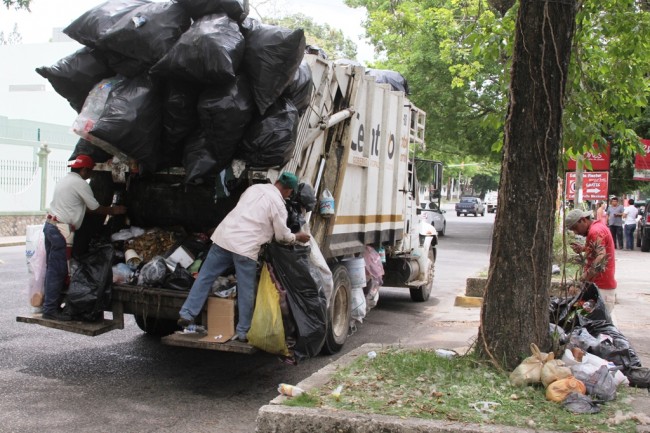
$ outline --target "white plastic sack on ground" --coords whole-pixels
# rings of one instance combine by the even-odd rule
[[[357,321],[362,324],[363,319],[366,315],[366,300],[363,288],[352,288],[352,308],[351,317],[352,321]]]
[[[46,252],[43,232],[41,231],[37,238],[35,251],[29,262],[32,272],[30,275],[28,290],[28,295],[31,307],[39,307],[42,305],[44,294],[44,283],[46,271]]]
[[[40,238],[41,239],[44,237],[43,230],[44,229],[43,224],[38,225],[28,225],[26,228],[26,236],[25,251],[27,267],[30,274],[33,272],[30,263],[31,259],[35,252]]]
[[[310,255],[309,259],[311,264],[316,268],[317,268],[321,275],[321,281],[326,298],[328,308],[329,305],[334,285],[332,273],[318,245],[312,236],[310,239]]]

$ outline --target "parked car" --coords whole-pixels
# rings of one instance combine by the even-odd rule
[[[485,203],[487,210],[488,213],[496,213],[497,206],[498,194],[497,192],[493,191],[494,192],[489,192],[485,197]]]
[[[444,236],[446,229],[446,219],[444,215],[446,211],[440,209],[438,203],[434,202],[426,202],[421,204],[421,209],[418,209],[418,214],[429,224],[433,225],[437,232],[439,236]]]
[[[641,248],[641,251],[646,252],[650,252],[650,215],[649,206],[645,205],[642,212],[640,207],[640,217],[637,222],[636,237],[636,245]]]
[[[466,216],[469,214],[473,214],[475,217],[479,214],[484,217],[485,213],[485,207],[483,203],[480,198],[476,197],[461,197],[460,202],[455,204],[455,210],[458,217],[462,214]]]

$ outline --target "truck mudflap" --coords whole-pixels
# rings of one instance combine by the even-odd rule
[[[70,321],[59,321],[42,318],[42,314],[36,314],[20,316],[16,316],[16,321],[24,323],[35,324],[51,328],[93,337],[107,332],[119,329],[124,329],[124,318],[121,304],[116,304],[113,304],[113,319],[102,318],[101,320],[94,322]]]
[[[222,343],[202,340],[207,336],[204,334],[191,334],[175,333],[161,338],[161,342],[166,345],[200,349],[204,349],[245,354],[251,354],[255,353],[259,350],[249,344],[236,341],[230,341]]]

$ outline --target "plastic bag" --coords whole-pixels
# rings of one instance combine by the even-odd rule
[[[568,367],[565,364],[562,360],[558,359],[554,359],[554,354],[550,353],[547,359],[542,368],[541,373],[541,378],[542,384],[546,387],[555,381],[561,379],[568,377],[572,375],[572,370]]]
[[[191,272],[182,267],[180,264],[177,264],[173,272],[170,273],[166,278],[163,287],[165,288],[182,291],[189,291],[194,283],[194,278],[191,273]]]
[[[280,99],[268,108],[264,116],[258,116],[252,122],[244,136],[241,146],[241,153],[244,160],[251,166],[259,168],[265,168],[285,165],[290,159],[294,151],[298,122],[298,112],[291,102],[285,99]]]
[[[570,344],[579,348],[585,351],[589,350],[592,347],[598,346],[599,342],[597,338],[593,337],[585,328],[574,329],[569,338]]]
[[[46,251],[42,226],[40,226],[40,230],[33,235],[35,247],[33,254],[29,259],[28,266],[31,270],[29,281],[28,297],[32,307],[39,307],[42,305],[44,297],[44,284],[47,266],[46,257]]]
[[[608,367],[603,365],[594,372],[590,374],[585,374],[581,372],[576,372],[576,378],[585,384],[586,388],[588,394],[595,397],[596,399],[606,401],[611,401],[616,399],[616,385],[613,377],[609,372]]]
[[[196,132],[187,139],[183,151],[183,166],[185,169],[185,184],[199,184],[203,183],[206,177],[214,177],[218,173],[217,166],[217,162],[213,156],[209,149],[208,138],[201,132]]]
[[[290,83],[294,80],[294,76],[303,58],[306,43],[303,29],[291,30],[276,26],[257,23],[253,20],[245,20],[251,24],[244,31],[246,38],[246,43],[244,59],[244,66],[251,80],[253,95],[260,114],[265,114],[268,108],[274,104]]]
[[[233,83],[209,86],[200,95],[197,102],[199,120],[205,134],[209,139],[210,149],[217,163],[217,171],[220,171],[230,164],[238,149],[245,132],[253,117],[255,107],[247,78],[243,75],[238,75]]]
[[[311,101],[313,86],[311,70],[308,63],[303,60],[296,72],[292,81],[287,87],[282,95],[291,101],[297,109],[300,116],[302,116],[309,106]]]
[[[197,104],[201,86],[190,82],[179,80],[167,80],[163,95],[162,136],[161,167],[177,167],[182,165],[183,148],[185,139],[198,129],[199,123],[198,119]]]
[[[157,256],[143,266],[140,272],[138,283],[138,285],[141,285],[153,287],[159,287],[163,282],[167,274],[167,266],[164,258],[160,256]]]
[[[206,15],[212,14],[225,13],[232,19],[239,22],[243,21],[248,14],[248,3],[242,0],[177,0],[177,2],[185,8],[195,20]]]
[[[76,270],[72,273],[66,299],[66,310],[73,318],[85,321],[96,321],[103,318],[103,310],[110,307],[112,274],[112,264],[114,256],[114,248],[110,245],[104,245],[80,258]]]
[[[166,55],[151,68],[151,73],[174,77],[191,81],[209,84],[221,84],[233,82],[243,58],[245,45],[244,37],[240,32],[237,24],[225,15],[208,15],[194,22],[191,26],[179,39]]]
[[[36,72],[48,80],[56,92],[67,100],[72,108],[79,114],[89,93],[97,83],[116,74],[108,67],[106,58],[97,50],[84,47],[72,54],[63,58],[53,65],[49,67],[42,67],[36,68]]]
[[[109,0],[87,11],[63,29],[63,33],[82,44],[91,47],[95,47],[96,43],[100,36],[109,29],[125,15],[140,6],[150,3],[149,0]]]
[[[367,69],[365,74],[374,77],[377,83],[386,83],[391,86],[393,90],[398,91],[402,91],[407,95],[411,94],[410,93],[407,81],[401,74],[395,71],[389,70]]]
[[[112,88],[100,117],[90,130],[90,134],[111,144],[139,163],[141,172],[146,173],[155,172],[158,163],[161,119],[160,121],[161,97],[157,87],[147,73],[143,75],[118,82]]]
[[[640,367],[631,367],[626,371],[626,375],[629,380],[629,385],[633,387],[644,388],[650,388],[650,368]]]
[[[286,292],[288,302],[298,333],[295,346],[293,348],[296,359],[302,359],[315,356],[319,353],[325,341],[326,334],[327,314],[326,300],[322,288],[315,283],[309,271],[309,247],[297,246],[286,246],[273,242],[266,247],[266,259],[270,264],[275,278]]]
[[[75,133],[85,139],[89,139],[88,132],[92,130],[104,111],[111,90],[122,80],[117,77],[113,77],[102,80],[94,86],[87,96],[81,111],[73,123],[72,128]]]
[[[573,376],[569,376],[569,377],[558,380],[549,385],[546,390],[546,399],[550,401],[561,402],[566,399],[568,395],[574,392],[582,394],[586,394],[586,388],[584,384]]]
[[[248,332],[247,337],[251,345],[267,352],[280,355],[288,356],[289,352],[285,340],[284,326],[283,324],[279,301],[279,295],[272,281],[266,264],[264,264],[260,278],[250,330]]]
[[[363,319],[366,315],[366,298],[362,287],[353,287],[351,291],[352,293],[351,316],[351,320],[355,320],[362,324]]]
[[[172,47],[183,33],[189,28],[191,23],[189,15],[183,7],[173,2],[155,2],[140,6],[124,15],[112,26],[104,32],[96,42],[97,46],[103,50],[110,50],[135,59],[152,64],[161,59]]]
[[[332,273],[313,235],[310,239],[310,254],[309,259],[312,266],[320,272],[322,287],[326,300],[326,304],[328,307],[333,291],[334,285]]]
[[[131,268],[127,264],[123,263],[119,263],[112,267],[112,283],[124,284],[128,284],[133,272]]]
[[[511,383],[515,386],[524,386],[528,384],[541,383],[541,373],[543,365],[547,358],[548,354],[540,351],[538,347],[533,343],[531,343],[530,347],[532,355],[521,362],[512,372],[509,377]]]
[[[72,154],[69,158],[69,162],[75,160],[78,155],[87,155],[91,157],[95,163],[104,163],[113,158],[113,155],[105,151],[97,146],[82,138],[80,138],[76,145],[74,150]]]
[[[572,413],[577,414],[594,414],[600,412],[600,407],[587,396],[576,392],[572,392],[565,398],[562,404],[565,409]]]

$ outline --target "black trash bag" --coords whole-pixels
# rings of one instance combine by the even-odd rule
[[[650,389],[650,368],[642,367],[632,367],[627,370],[623,372],[628,379],[631,387],[643,388]]]
[[[122,75],[125,77],[132,78],[140,75],[148,71],[150,64],[138,59],[128,57],[116,52],[110,51],[104,51],[103,53],[107,60],[109,67],[117,74]]]
[[[302,116],[309,106],[311,101],[313,87],[311,70],[307,62],[303,61],[296,72],[292,81],[285,90],[282,96],[285,97],[291,101],[297,109],[300,116]]]
[[[79,113],[90,90],[99,82],[103,79],[115,75],[109,67],[107,63],[107,59],[97,50],[84,47],[72,54],[60,60],[50,67],[42,67],[36,68],[36,72],[48,80],[56,92],[67,100],[73,109]]]
[[[305,49],[305,53],[308,54],[316,55],[321,58],[325,60],[329,58],[326,52],[321,48],[315,45],[307,45]]]
[[[160,287],[165,281],[168,271],[166,263],[164,258],[160,256],[157,256],[152,258],[149,262],[145,263],[141,269],[138,281],[138,285],[153,287]]]
[[[288,214],[287,225],[290,229],[292,233],[296,233],[300,231],[303,226],[306,222],[303,211],[303,209],[307,212],[313,211],[316,201],[316,197],[312,187],[308,183],[301,182],[286,202],[286,206]]]
[[[603,321],[611,325],[612,323],[611,318],[601,297],[595,284],[589,282],[581,291],[578,295],[572,297],[562,298],[551,298],[549,306],[549,317],[551,323],[559,325],[566,331],[570,333],[576,328],[584,327],[584,323],[591,321]],[[583,307],[588,300],[591,306],[588,310]],[[592,332],[590,331],[591,335],[597,335]]]
[[[95,163],[104,163],[113,157],[112,155],[102,149],[83,139],[79,139],[72,154],[69,159],[69,161],[75,160],[78,155],[87,155],[91,157]]]
[[[194,279],[189,271],[184,268],[179,264],[177,264],[173,272],[168,275],[165,280],[163,287],[164,288],[182,291],[189,291],[194,283]]]
[[[194,22],[165,56],[151,68],[151,73],[166,76],[170,76],[191,81],[209,84],[216,83],[220,84],[233,82],[244,55],[245,41],[236,23],[225,15],[208,15]]]
[[[96,42],[96,46],[104,50],[110,50],[131,58],[140,60],[146,63],[153,64],[162,58],[172,47],[184,32],[190,27],[191,22],[188,12],[180,5],[173,2],[156,2],[143,5],[125,14],[111,27],[104,32]]]
[[[599,345],[590,349],[593,353],[601,358],[611,362],[622,369],[623,373],[631,367],[641,367],[641,361],[633,348],[629,344],[628,340],[624,338],[614,338],[613,341],[607,340],[601,341]]]
[[[248,7],[248,2],[244,0],[177,0],[177,3],[184,7],[189,13],[194,20],[202,17],[206,15],[224,13],[237,22],[241,22],[245,19],[249,12]]]
[[[319,353],[325,341],[327,324],[327,303],[322,286],[317,285],[310,272],[310,248],[301,246],[286,246],[273,242],[266,247],[266,261],[270,263],[274,276],[286,292],[289,306],[298,331],[296,343],[293,347],[295,358],[300,360],[315,356]]]
[[[366,75],[374,77],[377,83],[385,83],[390,85],[394,91],[401,91],[408,95],[410,94],[408,84],[406,79],[398,72],[390,70],[368,69],[366,71]]]
[[[149,0],[109,0],[87,11],[63,29],[63,33],[80,43],[89,47],[95,47],[97,41],[101,36],[124,16],[135,9],[143,5],[151,3]]]
[[[160,154],[161,120],[160,122],[161,102],[160,91],[148,75],[142,75],[137,77],[120,81],[111,90],[103,111],[99,119],[90,130],[90,134],[111,144],[132,158],[138,161],[141,173],[151,173],[156,171]]]
[[[212,146],[211,150],[213,156],[217,162],[216,171],[220,171],[230,164],[240,144],[247,127],[251,122],[255,109],[247,78],[243,75],[238,75],[236,81],[230,85],[212,86],[205,89],[201,94],[198,100],[198,114],[201,125]]]
[[[204,132],[198,131],[187,139],[184,146],[183,155],[183,166],[185,169],[185,184],[202,184],[206,177],[214,177],[217,173],[217,163],[210,150],[210,143]]]
[[[197,103],[200,91],[200,86],[190,82],[179,80],[168,80],[166,85],[163,97],[162,138],[161,167],[177,167],[182,165],[183,151],[184,142],[191,134],[199,129],[199,125],[197,109]]]
[[[250,79],[254,98],[260,114],[265,114],[267,110],[279,97],[293,80],[296,72],[303,58],[306,43],[303,29],[291,30],[276,26],[262,24],[247,20],[244,24],[252,24],[243,31],[246,37],[246,46],[244,58],[244,67]]]
[[[603,365],[598,370],[591,374],[584,373],[583,371],[579,370],[574,373],[574,377],[584,383],[588,394],[598,400],[608,402],[616,399],[616,385],[613,377],[610,373],[607,366]]]
[[[65,303],[66,313],[70,314],[74,319],[93,322],[103,318],[103,311],[111,305],[112,266],[114,251],[112,245],[104,245],[79,258],[79,263],[71,278]]]
[[[282,98],[275,103],[269,108],[264,116],[256,115],[246,132],[242,141],[240,156],[252,167],[265,168],[285,165],[291,158],[295,145],[298,123],[298,112],[291,102]]]
[[[600,408],[597,403],[587,396],[576,392],[571,392],[565,399],[562,403],[563,407],[570,412],[576,414],[594,414],[600,412]]]

